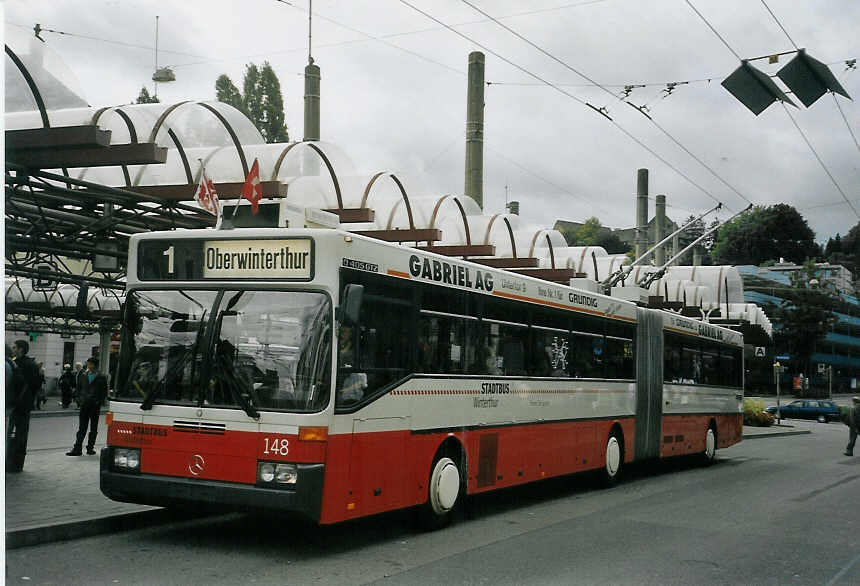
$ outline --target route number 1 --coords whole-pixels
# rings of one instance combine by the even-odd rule
[[[168,260],[168,274],[174,274],[174,246],[171,245],[170,247],[166,249],[163,253],[164,256],[167,256]]]

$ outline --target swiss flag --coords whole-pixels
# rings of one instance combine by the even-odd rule
[[[205,210],[218,217],[220,212],[220,205],[214,183],[205,175],[205,169],[202,169],[200,182],[197,190],[195,194],[195,201]]]
[[[258,213],[258,206],[259,202],[262,198],[262,190],[260,182],[258,161],[256,158],[247,177],[242,190],[242,197],[250,201],[252,208],[252,214],[255,215]]]

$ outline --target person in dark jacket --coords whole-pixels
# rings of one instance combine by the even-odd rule
[[[61,406],[65,409],[69,407],[72,401],[75,392],[76,380],[75,373],[73,372],[70,364],[65,364],[64,369],[59,379],[58,383],[61,393]]]
[[[860,397],[856,396],[852,398],[853,405],[847,409],[846,417],[844,421],[849,428],[849,442],[844,453],[847,456],[853,456],[853,451],[858,434],[858,428],[860,428]]]
[[[101,406],[107,396],[108,391],[106,376],[98,372],[98,358],[92,357],[87,360],[86,370],[80,373],[77,380],[77,400],[80,406],[79,425],[74,446],[71,451],[67,452],[66,456],[81,456],[83,441],[86,436],[89,427],[88,439],[86,453],[92,455],[96,454],[94,447],[98,431],[98,421]]]
[[[22,472],[26,455],[30,419],[30,415],[40,383],[38,369],[33,359],[28,356],[29,344],[26,340],[17,340],[13,345],[12,378],[6,382],[6,392],[12,394],[12,409],[7,426],[6,472]]]

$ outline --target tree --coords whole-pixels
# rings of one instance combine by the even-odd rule
[[[247,65],[243,80],[243,92],[240,92],[227,75],[223,74],[216,79],[216,99],[237,108],[252,121],[267,143],[282,142],[289,141],[288,131],[285,124],[284,105],[279,81],[271,65],[266,60],[261,68],[252,63]]]
[[[609,229],[602,226],[600,220],[596,217],[590,217],[581,225],[575,228],[561,227],[559,229],[569,246],[598,246],[602,247],[610,254],[625,254],[631,249],[630,245],[621,241],[620,238]]]
[[[821,250],[814,240],[814,233],[800,213],[792,206],[785,204],[777,204],[772,206],[757,206],[726,224],[720,229],[712,251],[712,256],[716,264],[746,264],[759,265],[766,260],[784,258],[790,262],[800,263],[807,259],[817,257]]]
[[[804,269],[791,274],[791,289],[779,290],[783,300],[779,305],[773,306],[772,318],[782,326],[774,330],[774,343],[781,352],[790,354],[794,372],[803,372],[807,377],[812,373],[811,357],[817,346],[832,328],[835,321],[834,307],[839,300],[839,295],[830,284],[818,281],[815,275],[816,268],[814,262],[810,260],[804,263]]]
[[[599,236],[595,244],[602,247],[610,254],[625,254],[630,252],[631,248],[630,244],[621,241],[617,234],[611,233],[605,233]]]
[[[245,109],[244,101],[241,93],[226,74],[221,74],[216,80],[215,89],[216,87],[216,100],[230,105],[242,112],[247,116],[249,116]]]
[[[143,86],[136,101],[137,104],[160,103],[160,100],[156,96],[150,95],[146,87]]]
[[[860,223],[858,223],[842,238],[838,235],[827,243],[825,250],[826,259],[833,264],[839,264],[844,266],[856,276],[858,265],[858,260],[860,260]]]

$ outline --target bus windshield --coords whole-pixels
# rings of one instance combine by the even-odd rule
[[[328,297],[320,293],[249,290],[132,291],[126,302],[120,365],[116,397],[121,400],[141,401],[145,410],[155,403],[233,408],[241,408],[252,417],[257,417],[259,410],[310,412],[324,409],[329,399],[331,343],[331,307]]]

